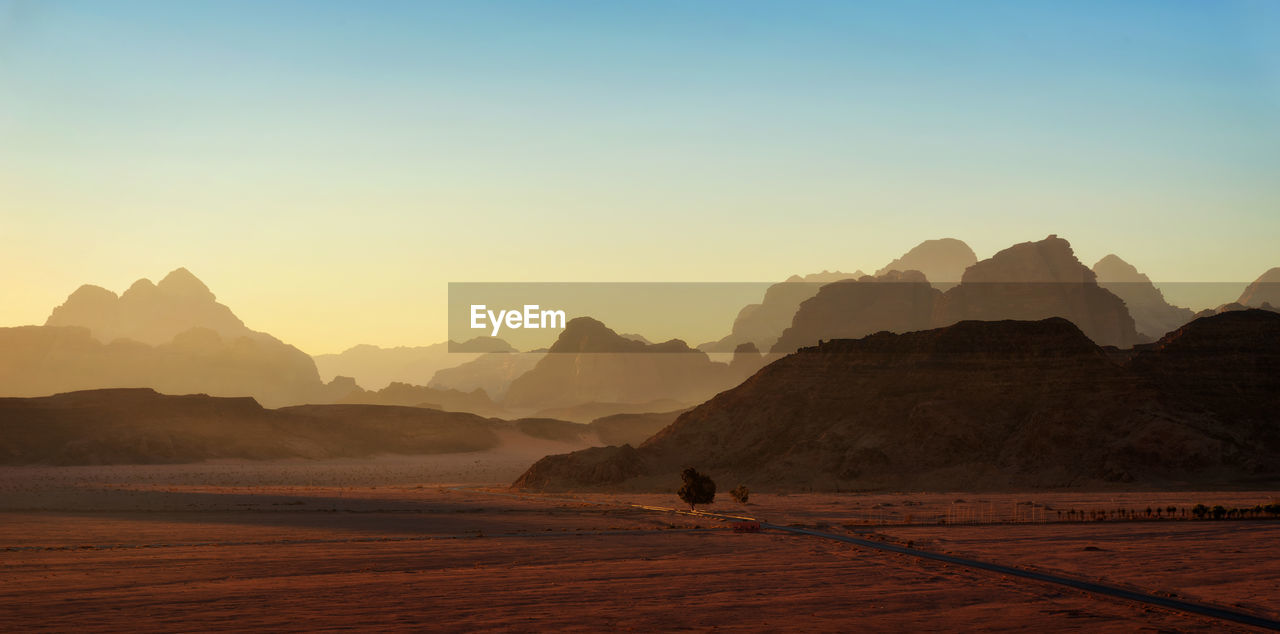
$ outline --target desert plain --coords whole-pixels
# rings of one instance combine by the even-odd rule
[[[1248,626],[1053,585],[777,530],[738,534],[724,518],[651,510],[681,506],[673,493],[604,493],[529,494],[507,488],[542,448],[524,446],[477,453],[323,461],[225,461],[183,465],[0,467],[0,631],[178,631],[358,628],[447,631],[614,630],[900,631],[929,629],[1054,630],[1249,631]],[[1280,492],[1240,490],[1165,493],[1143,491],[983,493],[757,493],[741,505],[722,491],[707,511],[883,541],[1219,606],[1280,620],[1280,567],[1272,555],[1280,539],[1280,522],[1268,519],[1210,520],[1146,518],[1146,507],[1249,506],[1273,502]],[[1060,521],[1059,511],[1107,511],[1131,509],[1136,519]]]

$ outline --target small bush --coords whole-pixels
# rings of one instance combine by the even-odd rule
[[[749,489],[744,485],[740,484],[729,492],[730,494],[735,501],[741,504],[747,504],[749,499]]]

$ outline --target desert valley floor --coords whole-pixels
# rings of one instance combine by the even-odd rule
[[[357,628],[455,630],[758,630],[1051,629],[1197,631],[1248,631],[1246,626],[1038,582],[816,538],[773,531],[738,534],[719,519],[645,510],[627,505],[675,506],[673,494],[516,495],[505,487],[530,462],[526,455],[491,453],[318,462],[229,462],[188,465],[0,468],[0,631],[282,629]],[[799,494],[756,494],[743,506],[722,493],[708,510],[851,535],[1215,605],[1280,620],[1279,520],[1058,521],[1061,513],[1209,504],[1248,506],[1273,502],[1280,494],[1271,490],[1185,493],[1110,492]]]

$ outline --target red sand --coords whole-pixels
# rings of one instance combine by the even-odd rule
[[[441,487],[416,467],[378,469],[375,463],[224,466],[154,467],[0,469],[0,631],[63,630],[319,629],[332,626],[448,630],[503,629],[650,630],[735,628],[756,630],[1081,629],[1237,630],[1237,626],[1047,585],[812,538],[772,533],[735,534],[714,520],[539,499],[523,499]],[[1162,521],[972,526],[853,526],[856,531],[942,551],[1179,594],[1274,616],[1280,613],[1280,566],[1273,557],[1280,521],[1213,522]],[[758,496],[745,508],[726,499],[713,508],[842,531],[850,518],[875,507],[943,510],[961,495],[820,495]],[[1216,503],[1275,497],[1265,493],[1196,493],[1182,497]],[[1117,494],[1038,496],[1053,504],[1111,503]],[[621,499],[673,507],[673,496],[590,496],[594,500]],[[1131,493],[1140,502],[1174,494]]]

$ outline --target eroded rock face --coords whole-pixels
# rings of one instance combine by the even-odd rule
[[[970,247],[963,241],[951,238],[926,240],[875,273],[878,277],[892,271],[920,271],[936,287],[944,290],[960,282],[966,269],[977,262],[976,256]]]
[[[1052,235],[1044,240],[1015,245],[967,268],[960,285],[947,291],[937,304],[933,320],[934,326],[943,326],[966,320],[1036,320],[1062,316],[1075,324],[1091,339],[1100,344],[1126,348],[1141,342],[1132,317],[1121,299],[1097,284],[1095,273],[1079,262],[1067,241]]]
[[[823,286],[815,296],[801,304],[790,327],[780,337],[771,352],[787,354],[827,339],[858,338],[880,331],[906,332],[931,328],[936,301],[942,296],[919,271],[890,271],[878,277],[866,276],[858,280],[840,281]]]
[[[1126,366],[1115,362],[1073,324],[1059,317],[1036,321],[962,322],[943,328],[904,334],[879,333],[857,340],[838,340],[803,349],[767,366],[747,381],[680,416],[611,471],[597,463],[614,459],[603,451],[592,456],[591,472],[614,474],[596,487],[656,488],[690,463],[719,479],[775,488],[922,488],[939,490],[1055,486],[1097,486],[1112,482],[1140,482],[1151,485],[1226,482],[1267,476],[1280,478],[1279,375],[1280,315],[1252,310],[1197,320],[1136,355]],[[592,479],[577,467],[581,456],[550,456],[533,467],[517,485],[547,489],[588,486]]]
[[[1248,286],[1236,303],[1255,308],[1263,308],[1265,303],[1274,309],[1280,308],[1280,266],[1269,270]]]
[[[651,345],[622,337],[597,320],[587,317],[580,317],[569,321],[550,351],[536,366],[513,381],[507,391],[503,404],[509,409],[545,410],[589,403],[644,403],[666,400],[681,404],[701,402],[713,394],[732,385],[735,378],[726,364],[712,362],[705,353],[690,348],[680,339]]]
[[[1169,304],[1147,276],[1139,272],[1136,268],[1112,253],[1101,259],[1092,268],[1097,277],[1098,285],[1122,299],[1134,320],[1136,329],[1140,334],[1154,340],[1194,319],[1194,311]]]

